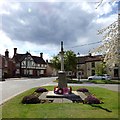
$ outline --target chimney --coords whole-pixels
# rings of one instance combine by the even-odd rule
[[[8,58],[9,58],[9,52],[7,48],[5,52],[5,57]]]
[[[91,58],[92,55],[89,51],[89,55]]]
[[[48,60],[46,60],[47,65],[48,64]]]
[[[14,48],[14,56],[17,52],[17,48]]]
[[[40,53],[40,57],[43,58],[43,53]]]

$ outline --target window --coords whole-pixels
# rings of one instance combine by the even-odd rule
[[[95,75],[95,70],[92,70],[92,76]]]
[[[95,62],[92,62],[92,68],[96,67],[95,66]]]
[[[116,65],[115,63],[115,67],[118,67],[117,63]]]
[[[16,74],[19,74],[20,72],[20,70],[18,68],[16,71]]]
[[[119,74],[118,70],[119,69],[114,69],[114,77],[119,77],[118,72]]]
[[[33,70],[29,70],[29,74],[32,75],[33,75]]]
[[[24,75],[26,75],[26,68],[24,71]]]
[[[44,64],[41,64],[41,67],[44,67]]]
[[[44,74],[44,70],[40,70],[40,74]]]
[[[25,67],[26,65],[25,61],[22,62],[22,67]]]
[[[5,60],[5,67],[8,67],[8,63],[6,59]]]

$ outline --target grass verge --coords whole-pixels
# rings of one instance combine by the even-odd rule
[[[93,94],[98,98],[104,102],[104,104],[99,104],[91,105],[79,103],[54,103],[36,104],[22,104],[21,101],[23,97],[32,93],[33,93],[36,88],[31,89],[13,98],[7,102],[2,105],[2,118],[118,118],[118,110],[120,109],[118,106],[118,92],[111,91],[103,88],[93,87],[84,87],[85,88],[86,88]],[[49,90],[53,90],[53,86],[47,86],[44,88],[47,88]],[[82,87],[74,86],[72,88],[73,90],[77,90],[78,88],[82,88]]]
[[[72,79],[68,79],[67,82],[67,83],[71,83],[75,84],[73,83],[78,84],[88,83],[101,84],[120,84],[120,80],[90,80],[80,81]],[[58,82],[57,78],[54,82]]]

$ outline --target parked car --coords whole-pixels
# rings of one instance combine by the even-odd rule
[[[110,80],[111,78],[111,76],[106,74],[102,75],[98,75],[90,76],[89,75],[88,80]]]
[[[112,78],[110,75],[106,74],[104,74],[104,76],[106,79],[107,80],[111,80]]]

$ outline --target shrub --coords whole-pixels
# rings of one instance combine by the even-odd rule
[[[36,88],[35,92],[40,93],[47,92],[48,90],[44,88],[41,88],[41,87],[37,89]]]
[[[80,88],[78,89],[77,90],[77,91],[82,92],[89,92],[88,89],[84,88]]]
[[[100,104],[100,100],[97,98],[91,95],[89,95],[89,97],[88,95],[86,99],[85,97],[84,103],[91,104]]]
[[[22,103],[25,104],[33,104],[40,103],[40,101],[38,97],[33,94],[32,95],[26,96],[22,99]]]

